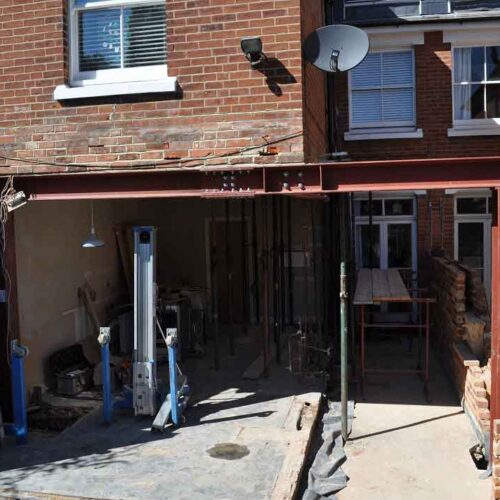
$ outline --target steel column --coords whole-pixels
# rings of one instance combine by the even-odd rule
[[[24,358],[28,355],[28,350],[25,346],[19,345],[16,339],[11,344],[11,373],[12,395],[13,411],[14,423],[4,425],[6,434],[15,436],[17,444],[24,444],[27,442],[28,428],[27,414],[26,391],[24,376]]]
[[[110,353],[109,349],[110,335],[110,327],[101,327],[98,341],[101,346],[102,379],[103,395],[103,419],[104,423],[108,424],[112,423],[113,409],[112,388],[111,384],[110,361]]]
[[[345,261],[342,261],[340,267],[340,302],[341,306],[340,311],[340,315],[341,353],[341,427],[343,440],[346,442],[348,437],[348,344],[347,321],[347,288],[346,283],[347,279],[346,270],[346,265]]]
[[[491,374],[490,421],[490,450],[493,449],[494,424],[496,419],[500,419],[500,186],[494,190],[493,217],[491,238],[492,250],[491,273],[492,296],[491,298],[491,324],[492,328],[491,349]]]
[[[215,206],[215,202],[211,201],[211,206],[211,281],[212,309],[212,317],[214,325],[214,366],[215,370],[219,370],[220,366],[219,353],[219,316],[218,305],[217,260],[216,229]]]

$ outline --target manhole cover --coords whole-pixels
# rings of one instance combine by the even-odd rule
[[[211,457],[220,459],[231,460],[235,460],[240,459],[246,456],[250,453],[246,446],[240,445],[233,443],[220,443],[207,450],[207,452]]]

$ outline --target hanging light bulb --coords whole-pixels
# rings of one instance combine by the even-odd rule
[[[104,241],[97,238],[97,237],[94,225],[93,208],[93,203],[91,200],[91,227],[89,236],[82,242],[82,248],[95,248],[104,246]]]

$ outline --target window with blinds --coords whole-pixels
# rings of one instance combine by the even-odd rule
[[[113,80],[125,79],[127,74],[138,77],[140,71],[158,67],[164,68],[166,64],[166,23],[165,0],[155,2],[150,0],[73,0],[71,39],[73,72],[77,79],[108,78]]]
[[[370,53],[361,64],[351,72],[350,87],[350,123],[351,129],[361,128],[400,127],[415,127],[415,83],[413,50],[384,52]]]

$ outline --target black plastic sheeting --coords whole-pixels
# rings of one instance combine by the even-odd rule
[[[321,500],[325,499],[332,500],[336,499],[336,494],[346,487],[348,479],[347,475],[343,471],[341,467],[346,460],[341,432],[341,415],[339,402],[329,403],[329,411],[324,414],[322,421],[322,443],[315,457],[308,474],[308,484],[303,496],[302,500]],[[354,409],[354,402],[349,400],[348,409],[348,431],[351,432]]]

